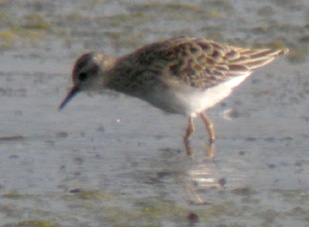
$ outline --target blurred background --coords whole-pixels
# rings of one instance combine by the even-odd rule
[[[0,182],[0,226],[230,226],[309,226],[309,220],[309,114],[309,66],[308,62],[309,42],[309,2],[305,0],[219,0],[167,1],[57,0],[0,0]],[[80,94],[60,113],[57,108],[71,85],[71,71],[76,58],[85,52],[97,51],[116,56],[127,54],[148,43],[179,36],[201,37],[238,46],[256,48],[290,48],[290,53],[256,72],[236,89],[233,94],[208,112],[215,125],[217,136],[214,161],[210,160],[204,150],[207,134],[201,121],[196,120],[196,131],[192,142],[195,152],[192,159],[187,157],[182,143],[182,139],[187,121],[183,116],[168,115],[139,100],[113,93],[99,94]]]

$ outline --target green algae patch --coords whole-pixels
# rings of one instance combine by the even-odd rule
[[[115,226],[162,226],[162,221],[168,221],[184,222],[190,212],[190,211],[180,206],[175,205],[175,203],[170,201],[166,201],[153,199],[144,199],[135,202],[133,207],[126,207],[124,204],[120,206],[109,207],[105,207],[101,209],[101,219],[106,225]]]
[[[6,49],[14,47],[17,43],[21,42],[30,43],[35,43],[40,40],[41,40],[46,36],[46,32],[45,31],[37,30],[27,29],[20,27],[13,27],[0,31],[0,49]]]
[[[60,227],[61,225],[47,221],[41,220],[28,220],[24,221],[16,223],[11,223],[3,225],[2,227]]]
[[[45,20],[41,15],[37,14],[31,14],[24,17],[25,22],[21,25],[22,28],[29,29],[36,29],[34,30],[43,29],[47,29],[51,27],[51,23]]]
[[[0,49],[8,49],[13,47],[17,47],[21,43],[31,44],[36,43],[46,37],[46,34],[52,32],[50,29],[52,25],[50,22],[41,15],[36,13],[28,14],[20,18],[16,18],[13,14],[5,13],[4,14],[0,13],[0,17],[1,21],[0,26]]]
[[[158,218],[166,216],[181,216],[182,213],[186,211],[185,209],[181,207],[176,205],[175,203],[171,201],[154,200],[150,200],[148,201],[139,201],[135,204],[140,210],[143,215],[154,218]]]
[[[23,198],[26,196],[20,193],[16,190],[13,190],[9,192],[0,196],[3,198],[14,199],[18,199]]]
[[[202,222],[205,222],[210,220],[214,220],[214,219],[228,216],[229,217],[239,217],[247,214],[250,210],[248,206],[240,206],[239,204],[229,201],[222,203],[221,204],[204,207],[201,209],[196,210],[195,212],[199,217]]]
[[[111,200],[116,199],[116,196],[115,196],[111,194],[105,193],[101,191],[93,190],[83,190],[76,189],[69,191],[73,194],[68,197],[71,200],[77,199],[86,200]]]
[[[181,10],[182,11],[189,12],[191,11],[196,13],[199,12],[204,12],[204,10],[199,7],[193,5],[177,3],[161,3],[154,2],[150,3],[140,4],[136,6],[130,10],[143,11],[143,12],[148,11],[158,11],[163,12],[177,11]]]
[[[229,209],[230,211],[232,206],[233,208],[234,206],[232,202],[228,202],[218,205],[210,206],[212,207],[202,210],[202,213],[201,211],[200,216],[202,216],[206,218],[207,219],[212,218],[210,217],[215,217],[228,213]]]
[[[0,31],[0,49],[2,49],[6,47],[9,47],[13,45],[15,40],[18,36],[14,30],[12,29],[6,29],[8,30]]]
[[[207,15],[212,18],[221,19],[223,19],[227,17],[222,13],[219,12],[215,10],[210,10],[212,11],[209,11]]]
[[[101,209],[100,208],[101,218],[106,225],[113,226],[136,226],[137,222],[138,223],[140,224],[137,226],[141,226],[141,224],[149,224],[149,220],[144,218],[143,216],[138,210],[134,209],[125,209],[121,207],[116,206],[114,207],[105,207]]]

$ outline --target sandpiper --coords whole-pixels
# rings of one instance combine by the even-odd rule
[[[193,119],[199,115],[205,125],[208,132],[208,140],[211,145],[215,140],[214,125],[205,113],[207,109],[212,107],[228,96],[234,88],[242,82],[255,70],[269,63],[279,56],[288,53],[288,49],[275,50],[267,49],[247,49],[198,38],[174,38],[147,45],[130,54],[117,58],[96,52],[87,53],[78,58],[73,69],[72,77],[74,85],[58,108],[62,109],[79,91],[100,91],[104,89],[109,89],[139,98],[166,112],[185,115],[188,120],[188,125],[183,139],[188,156],[193,153],[189,143],[190,138],[194,130]]]

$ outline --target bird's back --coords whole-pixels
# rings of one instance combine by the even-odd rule
[[[288,53],[287,49],[276,50],[266,49],[251,49],[241,48],[197,38],[175,38],[147,45],[128,55],[123,58],[127,71],[131,81],[147,80],[152,77],[168,78],[185,84],[188,86],[201,89],[206,89],[228,80],[234,77],[241,76],[261,67],[271,62],[278,56]]]

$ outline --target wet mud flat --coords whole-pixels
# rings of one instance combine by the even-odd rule
[[[56,2],[28,1],[3,1],[0,5],[1,18],[0,45],[1,50],[0,73],[0,174],[0,226],[228,226],[307,226],[309,221],[309,162],[308,158],[309,136],[308,98],[309,94],[308,59],[308,3],[304,1],[284,1],[252,2],[245,4],[241,1],[217,1],[213,3],[189,3],[178,1],[129,2],[101,1],[62,1]],[[142,101],[117,94],[90,95],[82,94],[60,113],[57,108],[71,84],[70,75],[73,63],[80,54],[92,50],[96,50],[120,56],[147,43],[175,36],[188,36],[203,37],[242,46],[281,48],[286,45],[291,51],[289,55],[256,72],[241,85],[235,89],[233,95],[207,112],[215,124],[217,136],[214,161],[209,160],[203,149],[207,136],[201,121],[196,122],[196,130],[192,143],[195,152],[192,159],[186,157],[182,141],[187,119],[181,116],[165,114]]]

